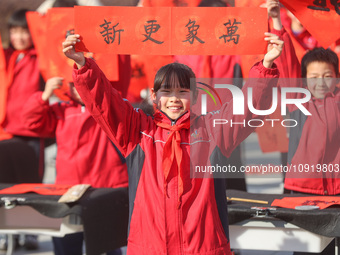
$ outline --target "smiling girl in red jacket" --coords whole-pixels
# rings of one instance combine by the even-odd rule
[[[152,92],[152,100],[157,109],[153,117],[145,114],[140,109],[135,109],[114,89],[94,61],[84,58],[83,52],[75,52],[73,45],[79,41],[79,35],[70,35],[63,44],[63,50],[66,56],[74,60],[78,69],[74,70],[74,81],[76,88],[92,115],[115,144],[127,161],[129,177],[129,192],[130,214],[127,254],[150,255],[178,254],[225,255],[231,254],[229,241],[227,209],[224,179],[204,178],[190,178],[191,151],[196,151],[199,159],[205,155],[199,153],[208,149],[212,156],[218,150],[225,149],[225,153],[230,155],[231,151],[252,132],[254,128],[238,126],[222,126],[211,132],[211,115],[196,116],[190,112],[190,103],[195,103],[197,92],[195,86],[190,87],[190,79],[194,79],[195,75],[189,67],[179,63],[171,63],[161,68],[156,75]],[[275,48],[270,48],[263,61],[256,64],[251,72],[252,76],[272,78],[279,76],[276,68],[271,68],[273,61],[281,54],[283,42],[271,34],[266,39],[271,41]],[[267,109],[271,103],[270,94],[275,82],[267,82],[273,79],[257,79],[257,83],[253,84],[253,101],[257,109]],[[240,117],[232,115],[232,104],[225,103],[222,107],[220,113],[216,113],[217,118],[227,117],[236,121]],[[259,117],[247,111],[246,118]],[[198,132],[197,141],[190,139]],[[190,127],[190,123],[195,123],[194,127]]]

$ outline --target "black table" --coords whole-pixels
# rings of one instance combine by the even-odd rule
[[[45,219],[50,219],[51,226],[61,223],[61,220],[67,218],[78,218],[83,229],[86,246],[86,254],[91,255],[97,255],[127,245],[128,205],[128,192],[127,188],[120,188],[116,189],[110,188],[89,188],[81,198],[76,202],[68,204],[58,203],[60,196],[42,195],[34,193],[30,193],[11,195],[1,194],[0,207],[0,226],[3,226],[1,231],[12,230],[15,228],[25,232],[26,226],[9,226],[5,221],[9,218],[4,216],[4,213],[16,215],[18,220],[26,214],[26,221],[29,226],[31,220],[28,216],[28,207],[34,209],[40,215],[41,225]],[[0,185],[1,189],[9,185]],[[49,234],[49,229],[45,229],[45,233]],[[4,207],[12,208],[8,210]]]
[[[340,236],[340,206],[336,205],[322,210],[299,210],[276,207],[271,207],[271,203],[276,199],[281,199],[285,197],[300,197],[309,195],[293,194],[253,194],[236,190],[227,190],[226,192],[228,197],[242,198],[247,199],[268,201],[267,205],[263,204],[237,201],[231,201],[228,205],[228,212],[230,229],[231,245],[233,248],[254,249],[249,242],[244,242],[247,238],[247,231],[252,233],[256,248],[257,247],[263,246],[264,250],[272,245],[276,238],[275,230],[279,230],[282,234],[280,244],[276,244],[277,250],[283,250],[308,251],[308,245],[316,245],[320,250],[315,250],[312,252],[320,252],[334,237],[337,241]],[[304,243],[308,240],[299,240],[299,237],[307,237],[310,243]],[[319,247],[315,242],[320,242]]]

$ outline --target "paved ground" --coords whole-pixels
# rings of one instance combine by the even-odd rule
[[[274,153],[262,154],[258,147],[257,138],[256,134],[253,134],[248,137],[243,145],[243,149],[242,149],[244,157],[243,162],[246,164],[265,164],[269,163],[274,164],[280,164],[280,153]],[[257,193],[282,193],[283,188],[281,176],[277,175],[268,176],[250,175],[246,178],[248,192]],[[53,249],[50,236],[39,236],[39,240],[40,248],[35,251],[28,251],[21,248],[15,251],[12,255],[53,255]],[[46,151],[46,171],[44,179],[44,183],[54,183],[55,173],[54,163],[56,148],[55,146],[50,146]],[[289,252],[251,251],[240,251],[240,255],[290,255],[293,253]],[[123,254],[126,255],[126,246],[123,249]],[[0,252],[0,255],[5,254],[5,252]]]

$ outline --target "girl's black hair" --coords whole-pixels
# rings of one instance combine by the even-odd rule
[[[14,27],[20,27],[28,29],[28,26],[26,18],[26,12],[29,10],[27,9],[20,9],[16,11],[9,17],[9,18],[7,22],[8,29],[10,29]]]
[[[179,63],[175,62],[166,65],[160,68],[156,74],[154,82],[154,92],[156,92],[161,88],[162,84],[164,88],[179,87],[189,89],[191,88],[192,91],[196,91],[196,77],[194,73],[191,68],[186,65]]]
[[[322,62],[331,64],[333,66],[337,76],[338,76],[339,72],[339,61],[338,57],[336,53],[329,49],[325,49],[321,47],[317,47],[319,48],[315,48],[312,50],[307,52],[303,57],[301,61],[301,74],[302,78],[306,78],[308,65],[313,62]]]

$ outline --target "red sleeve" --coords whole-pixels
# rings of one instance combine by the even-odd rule
[[[39,91],[32,95],[26,103],[23,109],[23,117],[25,126],[29,129],[38,133],[42,137],[55,137],[55,131],[58,121],[52,109],[49,105],[49,101],[45,101],[41,100],[42,92]]]
[[[73,72],[73,79],[76,88],[87,108],[91,114],[108,136],[115,144],[124,156],[127,156],[140,141],[140,134],[141,124],[144,120],[151,119],[146,117],[142,112],[134,109],[128,101],[124,100],[116,89],[112,87],[110,82],[94,61],[90,59],[86,59],[85,65],[79,70],[75,68]]]
[[[286,31],[284,27],[283,26],[281,30],[277,30],[273,29],[271,32],[277,35],[284,41],[284,45],[283,50],[281,54],[275,61],[277,65],[280,72],[280,78],[300,78],[301,76],[301,69],[299,61],[296,55],[296,53],[291,39],[289,35]]]
[[[130,55],[118,55],[118,67],[119,77],[118,81],[111,81],[112,86],[120,92],[122,97],[125,98],[127,97],[127,94],[130,83],[131,75],[131,62]]]
[[[271,32],[278,35],[284,42],[283,50],[281,54],[275,61],[277,65],[280,72],[280,79],[279,86],[280,88],[287,87],[304,87],[301,78],[301,67],[298,59],[291,39],[284,27],[280,30],[275,30],[274,28]],[[305,96],[301,93],[290,93],[286,97],[293,98],[302,98]],[[288,110],[291,112],[297,109],[294,105],[288,105]]]

